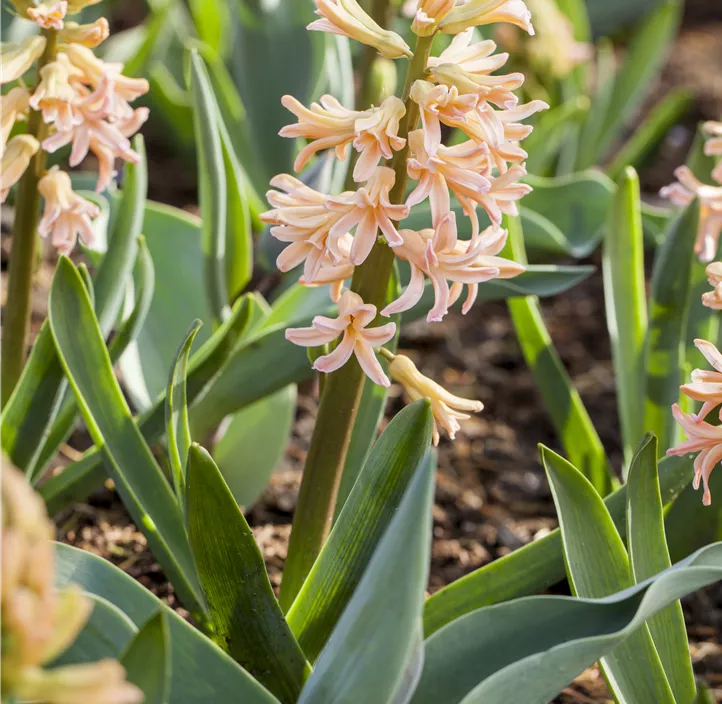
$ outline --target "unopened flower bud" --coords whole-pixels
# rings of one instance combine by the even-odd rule
[[[389,366],[389,373],[392,379],[401,384],[412,402],[425,398],[430,400],[434,418],[433,443],[438,446],[439,439],[438,424],[445,428],[452,440],[457,432],[460,428],[458,420],[470,418],[468,414],[458,411],[469,411],[478,412],[483,409],[483,404],[479,401],[468,400],[455,396],[431,379],[423,375],[409,358],[403,355],[394,355]]]
[[[0,85],[13,82],[21,77],[43,53],[46,45],[46,37],[38,36],[31,36],[19,43],[2,43],[0,50]]]
[[[377,49],[379,53],[388,58],[398,58],[405,57],[409,58],[413,55],[409,47],[401,36],[378,25],[365,11],[356,0],[315,0],[317,8],[316,12],[322,19],[317,20],[308,25],[308,29],[342,35],[354,39]]]
[[[30,94],[29,90],[24,87],[18,86],[13,88],[5,95],[0,97],[0,130],[1,134],[0,149],[0,157],[4,151],[5,146],[15,123],[26,115],[29,106]]]
[[[435,33],[438,29],[439,24],[454,8],[456,0],[419,0],[419,4],[411,27],[413,32],[419,36],[429,36]]]
[[[378,104],[390,96],[394,96],[396,92],[398,81],[397,71],[395,63],[388,59],[378,56],[373,62],[371,67],[369,79],[369,102],[372,104]]]
[[[102,17],[89,24],[79,24],[75,22],[65,22],[64,28],[60,34],[60,40],[64,43],[71,43],[80,44],[86,47],[94,48],[101,44],[109,35],[109,25],[106,18]]]
[[[36,154],[40,146],[39,142],[34,136],[22,134],[14,137],[8,144],[3,153],[0,169],[0,203],[4,203],[11,187],[18,182],[26,170],[32,157]]]

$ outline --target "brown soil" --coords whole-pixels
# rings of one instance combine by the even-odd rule
[[[440,325],[413,324],[404,328],[400,345],[424,372],[460,395],[483,400],[485,410],[465,423],[454,444],[442,438],[434,515],[434,536],[429,591],[433,591],[549,532],[556,526],[554,506],[538,460],[537,443],[560,449],[532,376],[522,359],[504,303],[477,305],[467,317],[452,312]],[[543,301],[545,319],[557,349],[585,403],[615,468],[620,466],[620,450],[613,377],[605,319],[601,276],[597,274],[565,295]],[[722,113],[722,16],[716,0],[689,2],[683,31],[662,77],[656,98],[672,87],[688,84],[699,88],[695,112],[672,132],[653,164],[641,174],[650,192],[671,180],[671,169],[681,162],[698,118],[717,119]],[[131,522],[111,485],[57,518],[60,539],[110,559],[174,607],[179,608],[171,586],[147,548],[144,536]],[[261,499],[247,514],[266,561],[271,581],[278,588],[301,473],[316,413],[313,387],[301,389],[295,427],[284,460]],[[722,702],[722,647],[718,644],[722,623],[722,587],[717,585],[684,600],[695,671],[715,688]],[[184,206],[191,202],[195,191],[193,173],[149,133],[152,198]],[[556,701],[568,704],[597,704],[611,700],[603,678],[595,667],[582,674]],[[36,330],[45,315],[45,303],[53,264],[45,261],[38,282],[33,324]],[[402,407],[398,389],[392,388],[388,416]],[[9,242],[3,237],[3,300]],[[78,434],[70,446],[83,448],[88,439]],[[69,446],[66,453],[71,460],[75,451]]]

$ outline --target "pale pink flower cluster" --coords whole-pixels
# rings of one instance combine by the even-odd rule
[[[687,166],[680,166],[675,171],[677,181],[661,189],[660,195],[672,201],[676,206],[688,206],[695,198],[699,198],[700,216],[695,251],[700,261],[705,263],[713,260],[717,252],[722,226],[722,160],[712,170],[711,177],[719,185],[712,185],[701,182]],[[712,137],[706,141],[704,151],[707,156],[722,156],[722,122],[706,122],[702,128]]]
[[[702,482],[704,488],[703,503],[708,507],[711,503],[711,493],[709,487],[709,479],[712,471],[722,459],[722,425],[716,425],[706,422],[705,418],[722,404],[722,355],[712,343],[698,339],[694,343],[715,371],[695,369],[692,373],[691,382],[680,387],[682,392],[690,398],[703,404],[698,414],[689,414],[682,411],[677,403],[672,406],[674,418],[684,430],[688,439],[667,451],[668,455],[681,456],[690,453],[698,453],[694,463],[695,475],[693,485],[697,490]],[[722,408],[718,414],[722,421]]]
[[[317,358],[313,367],[322,372],[334,372],[355,355],[363,371],[378,385],[389,386],[389,380],[377,359],[375,350],[391,359],[393,355],[381,347],[397,332],[395,322],[378,324],[376,320],[408,310],[420,302],[428,279],[435,299],[426,320],[439,322],[468,287],[462,312],[467,314],[477,296],[479,284],[494,278],[510,278],[523,272],[523,266],[500,256],[508,234],[501,227],[503,215],[518,215],[516,202],[532,189],[524,183],[526,154],[520,143],[533,129],[521,121],[548,106],[539,100],[520,106],[514,92],[524,81],[522,73],[499,74],[509,55],[496,53],[494,41],[473,41],[474,26],[506,21],[532,32],[529,12],[522,0],[418,0],[413,9],[413,32],[427,38],[438,32],[458,34],[444,52],[428,61],[423,77],[412,84],[407,105],[395,97],[386,98],[380,105],[361,111],[348,109],[328,94],[307,108],[289,95],[281,102],[299,121],[282,129],[281,136],[308,139],[293,165],[298,172],[320,150],[331,149],[339,160],[346,158],[352,145],[356,159],[352,175],[358,187],[336,195],[323,194],[286,173],[273,178],[267,197],[272,209],[262,215],[273,236],[288,245],[277,258],[278,269],[285,272],[303,264],[302,284],[331,286],[331,297],[339,306],[338,318],[315,317],[310,328],[288,329],[286,338],[297,344],[312,347],[329,346],[329,352]],[[399,36],[378,26],[355,0],[315,0],[320,18],[308,28],[346,35],[376,48],[385,58],[411,57],[411,51]],[[376,245],[391,247],[395,256],[409,263],[411,276],[406,291],[379,311],[344,286],[356,267],[364,264]],[[405,387],[410,398],[431,397],[435,420],[453,436],[464,411],[482,410],[480,402],[454,398],[399,357],[390,366],[392,376]],[[412,208],[429,199],[430,227],[417,231],[400,226]],[[470,221],[470,239],[460,239],[452,195]],[[442,142],[442,125],[463,131],[467,140],[450,147]],[[407,197],[399,191],[399,172],[417,182]],[[405,124],[410,105],[422,124]],[[479,206],[492,224],[482,230],[478,214]]]
[[[91,151],[97,160],[99,175],[95,191],[100,192],[107,188],[116,174],[115,165],[117,158],[136,164],[141,157],[132,149],[130,139],[148,118],[148,108],[133,109],[129,104],[149,90],[145,79],[127,77],[122,74],[123,64],[103,62],[92,50],[109,36],[108,21],[102,17],[91,24],[83,25],[65,20],[66,13],[78,11],[89,2],[60,0],[24,7],[16,0],[16,8],[45,30],[57,32],[58,49],[54,57],[40,68],[36,87],[29,91],[21,79],[47,47],[45,37],[33,37],[18,45],[2,46],[2,83],[21,81],[2,100],[3,181],[0,195],[3,202],[10,188],[20,179],[38,148],[51,153],[67,145],[72,145],[69,161],[70,166],[77,166]],[[40,191],[45,200],[45,213],[39,229],[40,235],[49,237],[59,251],[66,254],[74,247],[78,234],[86,244],[92,244],[93,232],[89,221],[99,214],[98,208],[72,191],[69,178],[55,172],[40,180]],[[20,135],[6,142],[15,122],[27,119],[30,110],[41,112],[44,123],[50,126],[50,134],[39,144],[31,135]]]

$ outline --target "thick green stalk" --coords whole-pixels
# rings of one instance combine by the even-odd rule
[[[279,601],[284,611],[289,609],[321,549],[331,528],[341,476],[366,376],[353,356],[341,369],[328,375],[320,403],[316,423],[307,458],[295,513]],[[384,304],[394,261],[393,251],[384,243],[377,242],[365,262],[355,270],[351,287],[367,303],[374,304],[379,310]],[[406,113],[399,127],[399,136],[406,138],[410,129],[416,128],[419,118],[419,107],[408,97],[414,80],[423,77],[434,36],[418,38],[415,54],[409,66],[403,97],[406,104]],[[408,144],[395,154],[391,163],[396,175],[396,181],[390,195],[391,202],[395,204],[403,203],[406,192]]]
[[[31,161],[19,184],[8,276],[8,288],[2,327],[2,357],[0,361],[0,403],[4,407],[22,373],[26,357],[26,348],[29,325],[33,276],[36,258],[37,228],[40,204],[40,197],[37,186],[45,171],[46,153],[40,148]],[[57,30],[43,30],[47,42],[44,52],[37,64],[38,80],[40,69],[55,58],[57,46]],[[30,110],[27,133],[37,138],[41,144],[47,135],[48,127],[43,121],[41,112]]]

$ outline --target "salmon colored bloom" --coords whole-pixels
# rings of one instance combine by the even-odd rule
[[[307,186],[297,179],[287,174],[280,174],[272,179],[270,184],[275,190],[269,190],[265,196],[273,209],[261,214],[260,219],[264,222],[273,226],[270,231],[272,236],[281,241],[289,244],[278,257],[276,263],[280,271],[286,272],[305,262],[303,274],[307,283],[314,283],[325,258],[330,257],[333,262],[339,262],[344,255],[340,248],[340,243],[347,233],[342,233],[333,239],[328,236],[330,231],[343,215],[329,209],[326,204],[328,196]]]
[[[462,127],[468,120],[468,116],[477,105],[480,98],[474,94],[461,95],[455,86],[435,85],[428,81],[416,80],[411,88],[410,97],[419,105],[425,140],[425,148],[428,154],[434,154],[441,143],[441,123],[454,127]]]
[[[691,453],[698,453],[694,463],[694,474],[693,487],[698,490],[701,482],[703,485],[703,505],[710,506],[712,498],[709,486],[709,478],[713,469],[722,459],[722,426],[716,426],[701,420],[696,416],[685,413],[680,409],[679,405],[675,403],[672,407],[674,418],[683,429],[688,439],[675,447],[667,450],[667,455],[682,456]]]
[[[410,208],[428,198],[431,204],[432,222],[435,227],[451,209],[450,191],[454,194],[468,217],[472,220],[474,235],[478,233],[479,225],[476,213],[476,205],[491,188],[491,181],[483,174],[489,172],[489,152],[486,145],[470,141],[449,147],[440,144],[435,154],[429,155],[425,148],[423,129],[409,133],[410,157],[407,164],[409,177],[420,182],[407,199],[406,203]]]
[[[395,172],[387,167],[378,167],[367,183],[356,191],[346,191],[337,196],[328,196],[326,200],[326,208],[343,216],[332,226],[329,233],[332,238],[340,237],[355,227],[354,238],[349,257],[352,264],[356,266],[364,262],[375,243],[379,229],[383,234],[391,248],[400,245],[403,241],[392,221],[399,221],[408,216],[409,206],[392,204],[389,199],[389,194],[395,182]]]
[[[87,24],[79,24],[75,22],[65,22],[64,27],[59,36],[60,41],[67,44],[73,43],[82,45],[91,48],[95,48],[108,38],[109,34],[109,24],[107,18],[101,17],[94,22]]]
[[[44,212],[38,227],[39,234],[44,237],[50,237],[52,245],[62,254],[70,254],[79,236],[87,246],[93,246],[94,236],[91,219],[99,216],[101,210],[97,205],[81,197],[73,191],[70,177],[67,173],[56,168],[39,180],[38,189],[45,200]]]
[[[532,186],[517,182],[527,174],[523,165],[513,165],[500,175],[491,179],[491,187],[489,191],[479,197],[478,202],[486,211],[494,225],[500,226],[503,214],[514,216],[519,214],[516,202],[532,191]]]
[[[702,302],[705,306],[715,310],[722,310],[722,262],[717,261],[710,264],[706,268],[706,274],[710,285],[713,286],[713,291],[702,293]]]
[[[452,441],[460,427],[459,420],[469,419],[470,415],[459,411],[480,412],[483,408],[483,404],[479,401],[468,400],[454,395],[433,380],[423,375],[409,358],[403,355],[392,355],[388,353],[391,358],[389,366],[389,373],[392,379],[402,385],[411,402],[426,398],[431,402],[431,408],[434,420],[433,431],[433,445],[439,445],[439,434],[438,425],[443,426]]]
[[[316,347],[330,343],[343,334],[342,340],[331,353],[317,358],[313,366],[319,372],[330,373],[342,367],[354,353],[363,370],[372,381],[381,386],[388,387],[390,383],[373,350],[382,346],[394,336],[397,326],[392,322],[376,327],[366,327],[376,318],[377,308],[371,304],[365,304],[359,295],[347,289],[342,295],[338,304],[338,317],[334,319],[323,316],[315,316],[310,328],[290,328],[286,330],[286,338],[295,344],[308,347]]]
[[[693,416],[699,421],[704,420],[709,413],[722,403],[722,356],[716,347],[711,343],[701,339],[695,339],[695,344],[697,348],[704,356],[709,363],[714,367],[715,371],[696,369],[691,374],[691,382],[680,387],[681,391],[690,398],[703,403],[699,412]]]
[[[471,44],[475,32],[472,28],[454,37],[449,47],[438,56],[430,58],[428,63],[432,78],[439,83],[456,87],[461,94],[474,94],[502,108],[516,107],[518,99],[512,92],[520,87],[524,81],[523,73],[514,73],[496,76],[491,74],[504,66],[509,58],[507,53],[494,54],[497,45],[489,39]]]
[[[307,281],[305,275],[299,279],[299,283],[304,286],[313,287],[329,285],[329,294],[331,301],[337,304],[343,292],[345,281],[351,278],[355,268],[348,258],[353,239],[350,235],[346,235],[336,243],[343,254],[342,258],[336,263],[328,254],[323,259],[321,266],[313,281]]]
[[[37,152],[40,146],[37,140],[32,135],[21,134],[12,138],[3,152],[0,170],[0,203],[4,203],[11,187],[18,182],[28,167],[31,159]]]
[[[687,206],[697,197],[700,203],[700,216],[698,230],[694,250],[701,262],[709,262],[713,260],[717,251],[720,235],[722,231],[722,186],[713,186],[705,184],[698,180],[687,166],[680,166],[674,171],[678,181],[660,190],[660,195],[665,198],[669,198],[676,206]]]
[[[322,18],[308,25],[308,29],[336,34],[354,39],[364,44],[374,47],[383,56],[391,59],[405,57],[409,58],[413,55],[408,45],[399,35],[380,26],[369,16],[356,0],[315,0],[317,9],[315,13]]]
[[[418,4],[411,27],[412,31],[419,36],[429,36],[433,34],[437,31],[439,23],[452,11],[456,3],[456,0],[419,0]]]
[[[31,95],[29,90],[24,87],[18,86],[11,89],[6,95],[0,96],[0,155],[2,155],[14,125],[17,121],[26,117]]]
[[[3,42],[0,46],[0,84],[10,83],[21,78],[24,73],[28,71],[33,64],[42,54],[46,45],[46,39],[41,36],[30,36],[19,43]]]
[[[76,92],[70,84],[68,71],[62,62],[54,61],[45,65],[40,71],[40,81],[30,101],[30,106],[35,110],[42,111],[44,122],[49,123],[54,123],[59,130],[64,131],[70,130],[75,125],[82,123],[82,115],[74,114],[73,109],[73,103],[76,98]]]
[[[74,66],[82,72],[84,81],[96,89],[101,86],[104,77],[112,79],[112,88],[114,94],[126,101],[131,102],[149,91],[149,82],[143,78],[133,78],[122,75],[123,64],[114,62],[108,63],[97,57],[89,47],[81,44],[72,43],[62,47],[62,51]]]
[[[43,142],[43,149],[51,153],[68,144],[73,144],[69,161],[71,166],[77,166],[91,150],[99,161],[99,175],[96,191],[101,192],[107,188],[115,174],[114,164],[117,157],[132,163],[138,163],[140,157],[131,147],[129,139],[141,127],[148,117],[148,108],[143,107],[133,110],[127,104],[124,98],[120,98],[120,105],[113,100],[113,80],[106,73],[102,78],[97,90],[92,93],[84,86],[77,86],[76,91],[82,96],[73,106],[76,123],[68,130],[59,130]]]
[[[433,287],[435,302],[427,316],[427,322],[437,322],[443,319],[449,308],[459,297],[465,284],[470,288],[461,313],[467,313],[475,301],[478,291],[478,284],[496,278],[511,278],[523,272],[525,268],[518,263],[496,256],[504,248],[507,231],[491,227],[470,241],[458,241],[455,213],[451,210],[442,219],[435,230],[428,229],[418,232],[411,230],[400,230],[404,243],[395,249],[395,254],[410,263],[411,276],[408,286],[401,296],[382,311],[382,315],[388,316],[409,310],[420,301],[424,288],[424,276],[428,277]]]
[[[66,0],[61,0],[58,2],[43,2],[34,7],[28,8],[27,13],[28,17],[34,21],[39,26],[44,29],[62,30],[64,25],[63,21],[68,9],[68,4]]]
[[[379,107],[363,111],[348,110],[330,95],[321,96],[320,103],[313,103],[309,109],[291,96],[285,95],[281,102],[286,108],[298,117],[299,122],[282,128],[279,134],[285,137],[297,137],[314,140],[300,151],[293,168],[299,172],[314,154],[323,149],[334,148],[338,159],[344,160],[349,142],[361,153],[354,170],[354,179],[358,182],[368,180],[382,158],[391,159],[394,151],[402,149],[405,144],[405,139],[398,137],[399,122],[405,113],[404,103],[394,95],[385,99]]]
[[[531,23],[531,14],[523,0],[470,0],[464,4],[456,7],[440,24],[440,30],[445,33],[452,34],[457,34],[472,27],[498,23],[510,23],[519,27],[533,35],[534,29]]]

